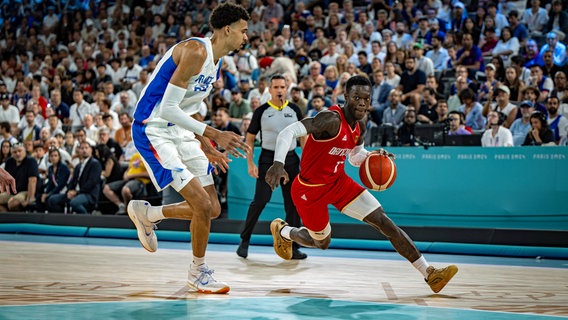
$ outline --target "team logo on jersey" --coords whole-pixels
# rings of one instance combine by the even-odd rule
[[[291,113],[284,113],[284,117],[286,118],[290,118],[293,117],[293,114]]]
[[[196,80],[195,82],[194,91],[200,91],[205,92],[212,83],[214,78],[212,76],[204,77],[206,76],[200,74]]]
[[[301,197],[301,199],[305,200],[306,202],[307,200],[307,198],[305,194],[304,193]]]
[[[347,141],[347,135],[343,135],[345,136],[342,138],[342,141]]]
[[[359,135],[356,135],[354,141],[357,142],[359,138]]]

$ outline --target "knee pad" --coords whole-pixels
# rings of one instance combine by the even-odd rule
[[[348,206],[343,209],[342,213],[355,219],[362,221],[368,215],[381,206],[380,202],[366,189],[360,196],[351,202]]]
[[[312,238],[319,241],[323,240],[328,237],[331,233],[331,227],[329,221],[328,223],[324,229],[320,231],[313,231],[309,229],[307,229],[309,233]]]

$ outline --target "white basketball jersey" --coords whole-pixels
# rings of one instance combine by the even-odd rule
[[[134,121],[138,121],[142,123],[159,123],[167,121],[159,117],[162,97],[169,82],[177,66],[173,60],[172,52],[179,43],[168,50],[159,62],[151,76],[148,83],[142,91],[134,115]],[[201,102],[207,97],[212,89],[213,83],[220,77],[220,67],[222,64],[222,58],[215,65],[213,52],[210,38],[190,38],[185,41],[200,41],[205,46],[207,53],[207,57],[199,73],[191,78],[185,95],[180,104],[180,108],[189,116],[199,112]]]

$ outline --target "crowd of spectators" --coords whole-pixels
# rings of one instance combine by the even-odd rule
[[[497,1],[471,0],[462,2],[455,0],[348,0],[342,1],[238,0],[250,13],[247,47],[222,59],[221,74],[197,117],[223,130],[245,133],[253,110],[270,99],[267,84],[272,74],[284,74],[288,85],[288,99],[300,107],[305,116],[313,116],[334,104],[343,104],[345,81],[355,74],[367,76],[373,83],[371,108],[368,119],[366,143],[370,145],[420,145],[415,136],[415,127],[442,124],[447,135],[483,134],[483,146],[565,145],[568,126],[568,56],[565,43],[568,32],[568,0]],[[52,1],[3,1],[0,5],[0,163],[17,178],[17,195],[0,194],[0,210],[23,210],[33,205],[34,210],[90,212],[103,200],[112,203],[118,213],[124,213],[125,204],[132,198],[148,196],[151,183],[131,140],[130,127],[136,102],[161,57],[176,43],[187,38],[210,36],[209,15],[218,0],[127,0],[105,1],[56,0]],[[221,184],[220,195],[226,193]]]

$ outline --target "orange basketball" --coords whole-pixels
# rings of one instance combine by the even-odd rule
[[[396,166],[393,160],[388,156],[376,154],[372,154],[366,158],[359,168],[359,172],[360,178],[364,186],[365,186],[369,189],[376,191],[383,191],[389,188],[395,182],[397,174]]]

